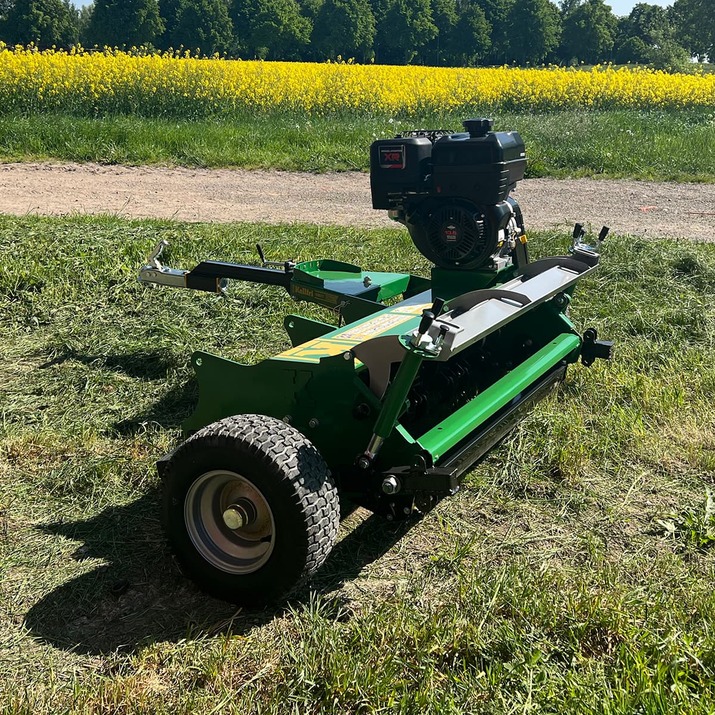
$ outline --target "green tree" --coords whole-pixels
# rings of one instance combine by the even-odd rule
[[[619,32],[614,49],[614,59],[616,63],[621,64],[634,63],[639,64],[641,63],[646,64],[650,61],[649,56],[650,48],[641,37],[632,36],[625,33]]]
[[[449,52],[449,40],[459,20],[459,13],[456,0],[432,0],[432,7],[433,21],[437,30],[436,36],[426,45],[425,50],[427,61],[432,65],[446,65],[452,62]]]
[[[559,7],[561,12],[562,18],[568,15],[576,9],[584,0],[562,0],[559,3]]]
[[[368,0],[325,0],[315,16],[311,38],[311,45],[320,57],[332,59],[339,55],[345,58],[354,58],[360,62],[368,61],[373,55],[373,44],[375,37],[375,20]]]
[[[163,49],[167,49],[173,45],[173,36],[177,25],[177,21],[181,0],[158,0],[159,9],[160,15],[164,28],[161,38],[157,38],[157,45]]]
[[[506,64],[510,59],[510,39],[509,18],[514,0],[479,0],[479,4],[484,11],[487,21],[491,28],[491,48],[485,59],[485,63],[496,64]]]
[[[376,60],[381,63],[394,64],[407,64],[427,54],[430,42],[437,37],[438,31],[433,19],[430,0],[373,0],[373,11],[375,15],[377,28],[375,44]]]
[[[183,47],[193,50],[199,49],[202,53],[208,55],[226,52],[232,47],[234,41],[232,21],[229,14],[229,8],[226,0],[180,0],[177,10],[175,22],[170,37],[171,43],[174,48]]]
[[[137,46],[154,44],[165,29],[159,13],[158,0],[95,0],[94,6],[87,31],[89,42],[100,46]]]
[[[459,15],[456,23],[447,36],[447,51],[450,64],[461,66],[476,65],[486,57],[491,47],[491,27],[482,8],[473,0],[461,0],[459,8]]]
[[[715,11],[711,0],[676,0],[669,12],[669,16],[676,29],[676,40],[693,56],[697,56],[702,59],[708,56],[711,62],[715,61]]]
[[[232,10],[232,17],[241,53],[249,57],[256,57],[262,59],[278,59],[291,60],[301,58],[310,42],[312,27],[311,21],[301,13],[301,8],[296,0],[235,0]]]
[[[576,60],[590,64],[595,64],[611,59],[617,30],[618,22],[611,9],[603,0],[586,0],[581,4],[577,6],[563,18],[562,40],[559,54],[566,61]]]
[[[4,10],[0,8],[3,19],[0,25],[0,37],[9,45],[17,44],[26,45],[32,42],[42,49],[54,46],[68,48],[78,42],[78,13],[68,0],[16,0],[11,3],[5,3]]]
[[[620,63],[633,62],[648,63],[658,67],[678,67],[688,62],[687,51],[675,41],[676,30],[667,10],[659,6],[639,2],[632,10],[629,16],[620,19],[614,53],[615,60]]]
[[[78,32],[80,44],[85,45],[89,44],[87,35],[94,4],[90,4],[80,7],[78,13]]]
[[[521,65],[542,63],[558,47],[561,31],[559,10],[548,0],[516,0],[510,9],[507,24],[509,29],[508,42],[510,59]]]

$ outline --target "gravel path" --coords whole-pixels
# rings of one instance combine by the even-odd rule
[[[151,217],[193,221],[303,222],[374,227],[391,225],[384,212],[371,209],[368,174],[356,173],[312,174],[304,173],[147,167],[102,166],[93,164],[22,163],[0,165],[0,213],[60,215],[109,213],[125,217]],[[515,193],[524,211],[528,229],[570,228],[576,220],[591,225],[596,231],[605,223],[615,232],[652,237],[671,237],[711,241],[715,214],[715,185],[583,179],[571,180],[533,179],[520,182]]]

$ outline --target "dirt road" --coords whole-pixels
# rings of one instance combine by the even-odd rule
[[[57,215],[110,213],[125,217],[153,217],[192,221],[302,222],[380,227],[390,225],[386,212],[371,209],[368,174],[355,173],[311,174],[302,173],[148,167],[103,166],[92,164],[27,164],[0,164],[0,213]],[[715,217],[715,185],[643,182],[624,180],[573,180],[533,179],[519,183],[515,195],[523,207],[528,229],[569,228],[578,220],[597,229],[606,224],[615,232],[646,236],[712,240]]]

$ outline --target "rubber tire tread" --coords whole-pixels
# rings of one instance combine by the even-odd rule
[[[164,520],[171,547],[184,570],[202,589],[219,598],[249,606],[259,606],[280,599],[309,577],[324,563],[334,544],[338,532],[340,510],[338,492],[327,465],[314,445],[298,430],[277,419],[261,415],[247,414],[228,417],[202,428],[179,446],[170,459],[165,473]],[[215,461],[213,469],[232,469],[256,484],[268,501],[274,516],[276,537],[273,554],[267,563],[256,572],[243,575],[227,574],[204,560],[190,541],[183,517],[184,499],[191,484]],[[288,528],[290,534],[281,533],[282,528]]]

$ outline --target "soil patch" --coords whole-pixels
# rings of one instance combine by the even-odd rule
[[[186,168],[106,166],[91,164],[17,163],[0,165],[0,212],[18,215],[116,214],[123,217],[176,219],[181,221],[290,223],[294,222],[375,227],[392,225],[384,212],[371,209],[368,174],[355,172],[322,174],[264,171],[190,169]],[[715,185],[588,179],[565,180],[533,179],[520,182],[514,194],[522,206],[528,229],[570,229],[577,220],[598,230],[602,224],[610,226],[615,233],[712,241],[715,216]]]

